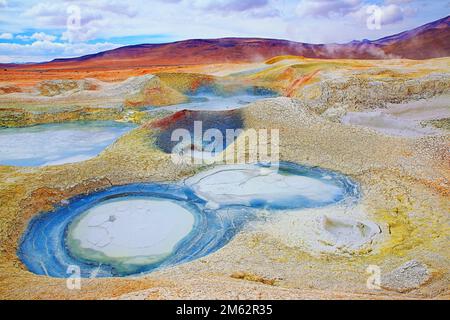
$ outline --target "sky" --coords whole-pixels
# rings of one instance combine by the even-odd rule
[[[10,0],[0,0],[0,63],[49,61],[55,58],[74,57],[111,49],[125,45],[145,43],[163,43],[187,39],[234,37],[252,37],[284,39],[308,43],[344,43],[354,40],[368,39],[372,40],[404,31],[447,16],[450,12],[450,0],[149,0]]]

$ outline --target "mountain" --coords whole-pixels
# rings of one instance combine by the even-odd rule
[[[45,63],[33,64],[31,68],[56,68],[60,69],[73,68],[123,68],[157,66],[180,65],[262,61],[278,55],[296,55],[313,58],[324,58],[385,59],[394,58],[423,59],[450,56],[450,15],[444,18],[422,26],[415,29],[373,41],[367,40],[355,41],[345,44],[309,44],[283,40],[256,38],[195,39],[163,44],[146,44],[126,46],[111,50],[76,58],[58,59]]]
[[[392,54],[411,59],[423,59],[450,56],[450,15],[444,18],[427,24],[412,30],[401,33],[374,41],[373,44],[381,47],[386,54]]]

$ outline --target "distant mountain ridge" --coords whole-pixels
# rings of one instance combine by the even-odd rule
[[[284,40],[257,38],[194,39],[162,44],[148,44],[132,45],[76,58],[56,59],[52,61],[43,63],[20,65],[21,67],[42,68],[69,68],[80,67],[93,68],[98,67],[105,68],[109,67],[114,68],[180,65],[262,61],[280,55],[297,55],[312,58],[335,59],[341,58],[356,59],[387,59],[394,58],[417,59],[425,59],[450,56],[450,16],[424,25],[414,29],[373,41],[368,40],[354,41],[344,44],[308,44]],[[11,63],[6,66],[11,67]]]

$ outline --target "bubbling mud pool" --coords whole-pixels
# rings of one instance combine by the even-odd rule
[[[0,129],[0,165],[23,166],[44,166],[78,162],[93,158],[114,142],[118,138],[137,126],[133,124],[122,123],[110,121],[96,121],[88,122],[78,121],[65,123],[36,125],[31,127],[11,128]]]
[[[214,252],[225,245],[250,222],[260,219],[266,214],[283,214],[284,210],[321,207],[346,201],[355,202],[359,196],[358,186],[343,175],[314,167],[307,167],[291,163],[282,163],[277,167],[258,164],[216,166],[183,181],[170,184],[135,184],[113,187],[97,193],[75,197],[51,212],[41,214],[31,220],[19,246],[18,255],[29,270],[37,274],[55,277],[67,277],[71,266],[78,266],[82,277],[107,277],[136,275],[194,260]]]

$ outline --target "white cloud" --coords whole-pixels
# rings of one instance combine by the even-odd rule
[[[192,1],[186,1],[187,5],[194,9],[199,9],[203,14],[210,13],[218,14],[224,16],[236,14],[258,18],[267,18],[279,16],[280,12],[273,6],[269,0],[196,0]]]
[[[304,17],[328,17],[337,15],[344,16],[351,12],[358,10],[361,4],[361,0],[302,0],[297,7],[296,11],[299,16]]]
[[[391,4],[386,6],[380,7],[381,11],[381,23],[382,25],[386,25],[398,22],[404,19],[404,10],[398,6],[394,4]]]
[[[240,12],[250,10],[267,6],[270,2],[267,0],[196,0],[191,3],[196,7],[201,8],[206,10],[210,10],[224,12]]]
[[[37,32],[39,33],[35,33],[31,36],[31,40],[32,39],[39,41],[44,41],[53,42],[58,37],[51,35],[49,35],[43,32]]]
[[[388,4],[401,4],[410,3],[414,0],[385,0],[385,3]]]
[[[119,47],[120,45],[106,42],[93,44],[81,43],[74,44],[68,43],[63,43],[44,41],[36,41],[30,44],[0,43],[0,51],[3,58],[1,60],[4,62],[27,62],[44,61],[49,59],[49,57],[76,57],[99,52]]]
[[[30,36],[24,35],[19,34],[18,36],[17,34],[15,38],[23,41],[26,41],[30,39]]]
[[[54,28],[65,29],[61,39],[73,42],[80,42],[94,39],[101,34],[117,27],[117,25],[123,23],[136,16],[139,12],[138,7],[129,2],[100,0],[96,1],[73,1],[67,0],[59,2],[39,2],[24,12],[23,16],[29,19],[35,19],[37,26],[47,28]],[[77,24],[77,28],[73,27],[74,20]]]
[[[29,36],[27,35],[20,35],[22,34],[16,35],[17,40],[18,39],[24,41],[34,40],[39,41],[45,41],[52,42],[56,40],[57,38],[56,36],[47,34],[43,32],[37,32]]]
[[[362,7],[357,11],[350,14],[355,20],[363,22],[367,20],[368,16],[368,7],[374,8],[379,11],[380,16],[381,20],[381,26],[385,26],[397,23],[403,21],[406,17],[415,15],[416,11],[415,9],[408,6],[401,6],[394,4],[390,4],[381,6],[370,5],[372,6],[366,5]],[[400,1],[402,0],[395,0]]]
[[[358,18],[355,20],[363,21],[368,18],[367,9],[369,7],[377,7],[381,14],[381,24],[386,25],[393,24],[403,20],[407,16],[411,16],[415,14],[416,10],[406,4],[413,2],[413,0],[385,0],[384,5],[375,5],[366,3],[359,0],[302,0],[297,8],[297,13],[302,17],[342,17],[347,16]]]
[[[0,35],[0,39],[4,40],[8,40],[13,39],[13,35],[10,33],[1,33]]]

